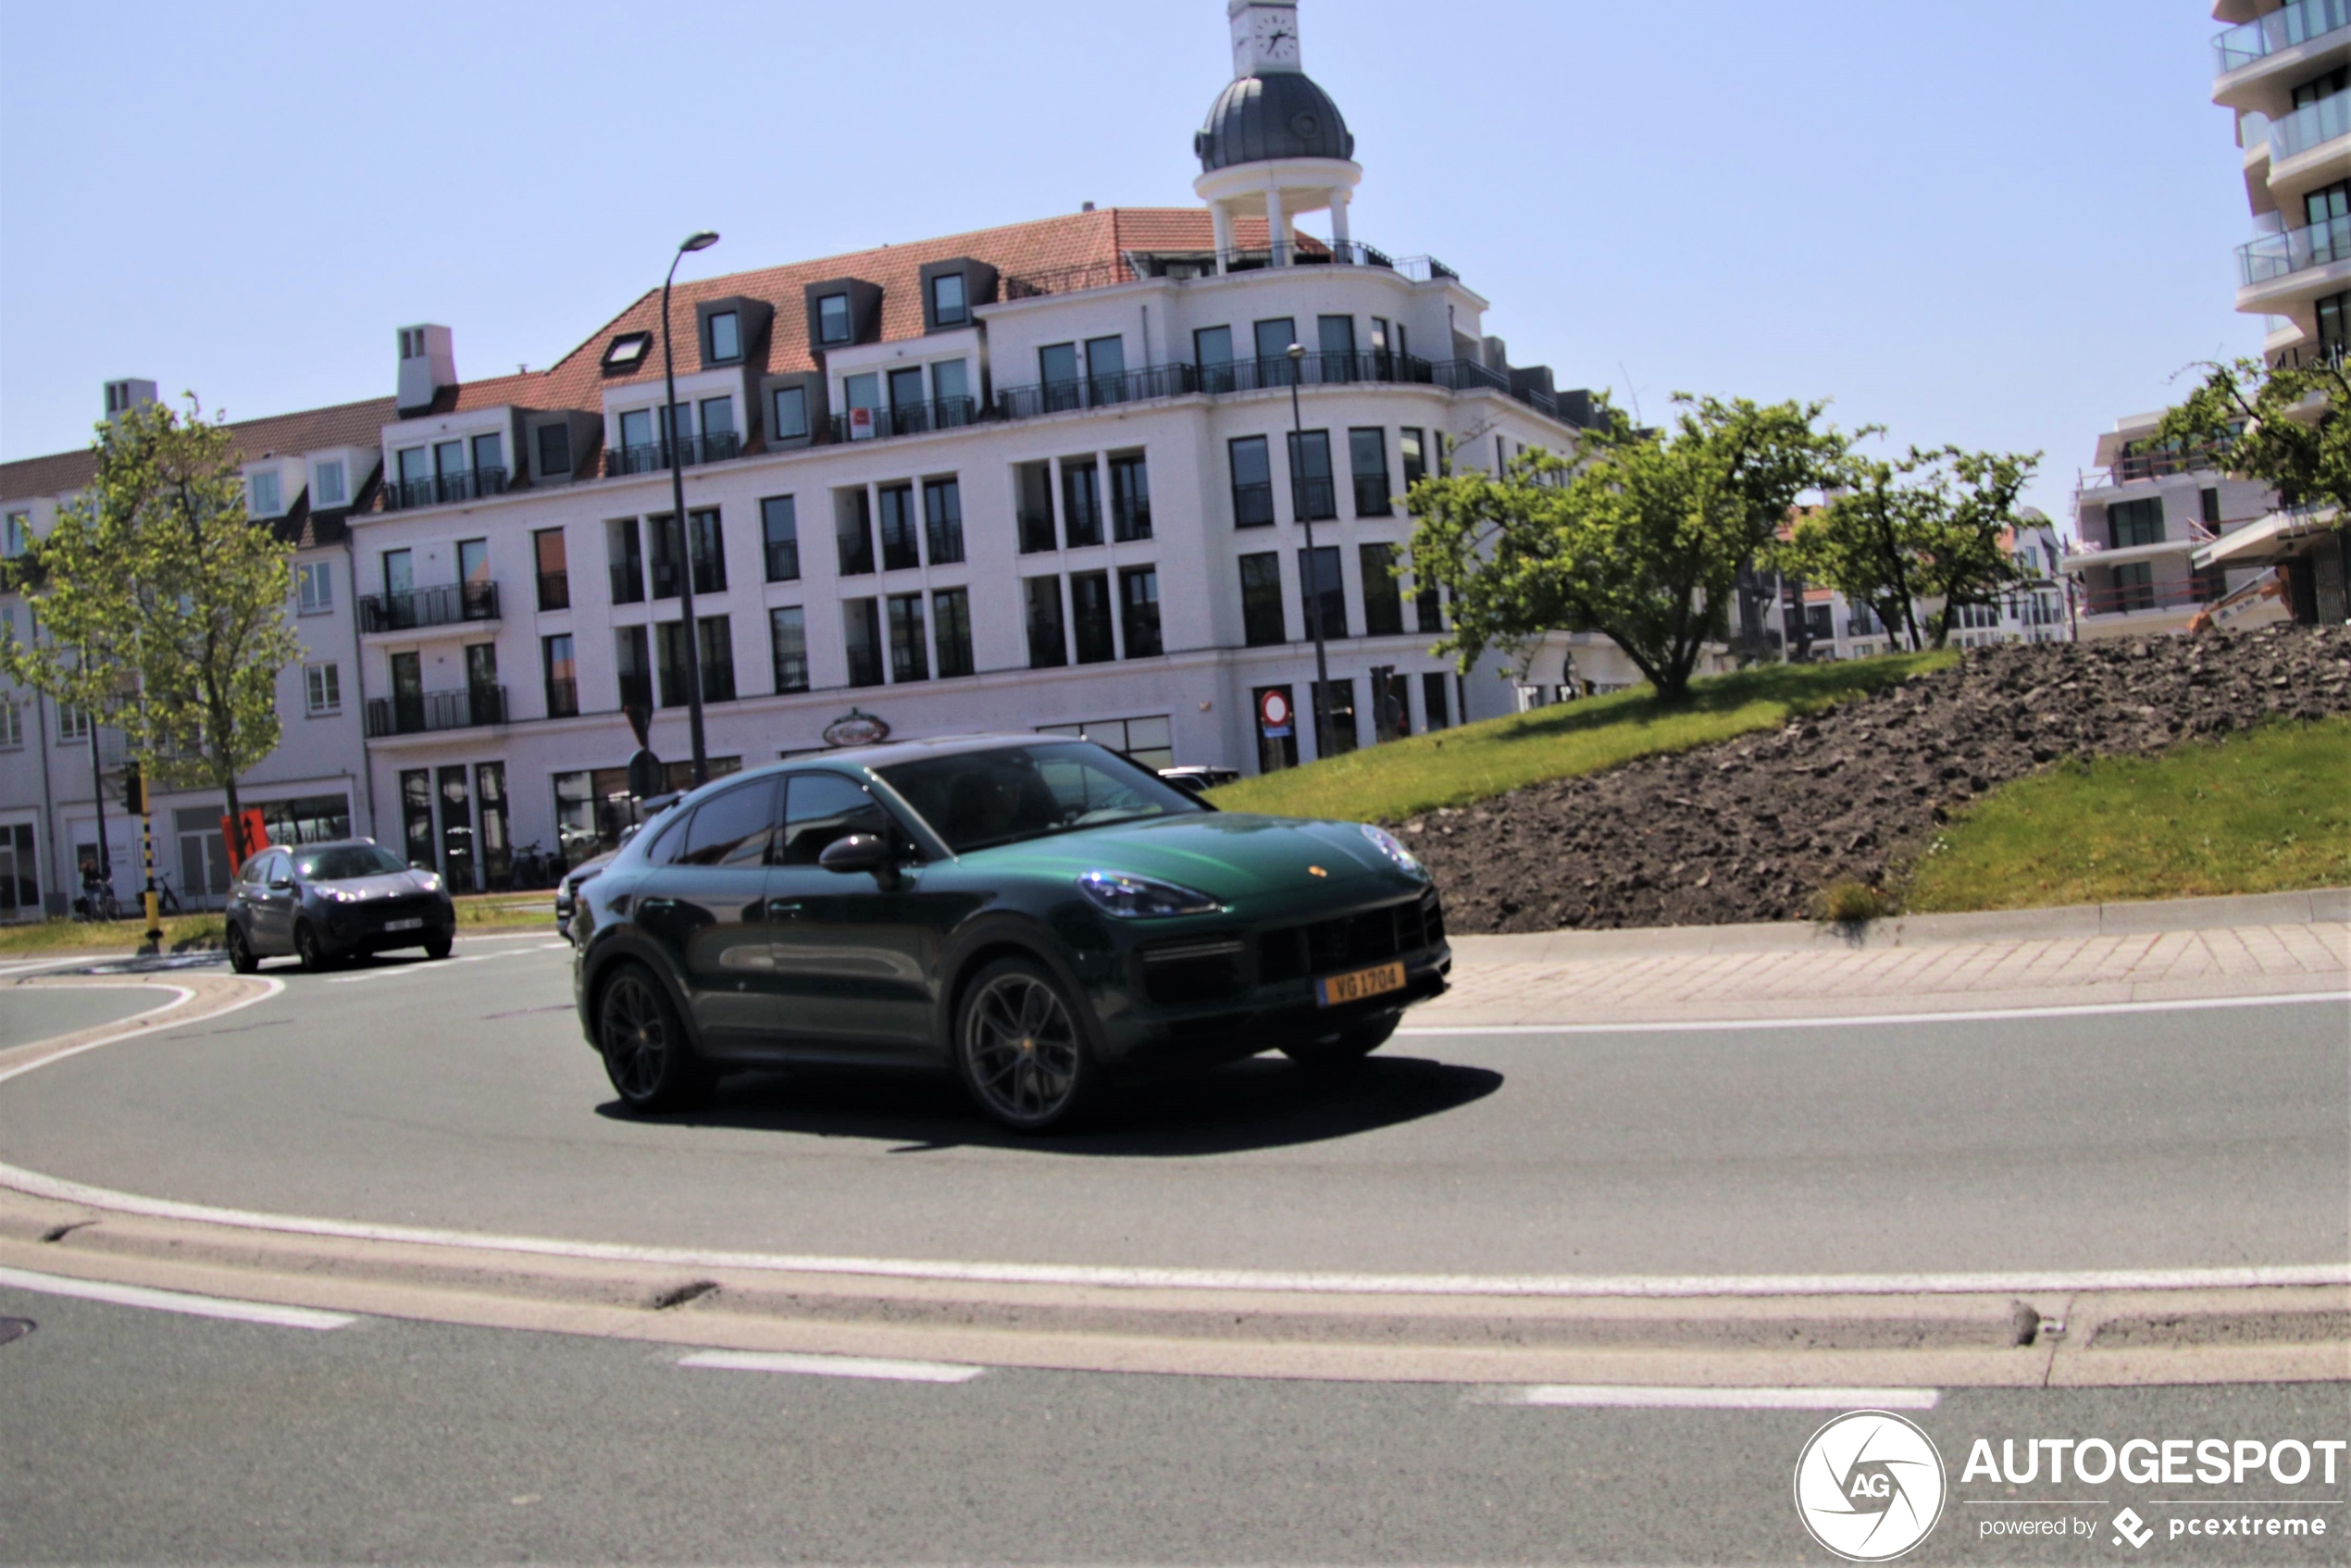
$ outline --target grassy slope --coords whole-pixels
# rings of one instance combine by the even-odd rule
[[[1417,737],[1294,769],[1239,781],[1213,793],[1222,810],[1356,820],[1397,820],[1435,807],[1463,804],[1539,781],[1593,772],[1649,754],[1683,750],[1778,726],[1789,716],[1890,686],[1912,672],[1943,667],[1958,656],[1946,653],[1820,665],[1763,666],[1694,682],[1689,702],[1671,706],[1660,704],[1647,687]]]
[[[2272,891],[2351,884],[2351,718],[2308,725],[2279,724],[2220,741],[2188,744],[2155,756],[2074,761],[2005,787],[1959,814],[1920,858],[1902,902],[1908,912],[1984,910]]]

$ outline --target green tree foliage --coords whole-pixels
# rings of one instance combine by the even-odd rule
[[[1994,604],[2026,575],[2010,550],[2014,530],[2024,525],[2018,500],[2038,465],[2039,456],[1972,452],[1948,447],[1929,451],[1912,448],[1906,457],[1888,464],[1850,454],[1835,467],[1828,504],[1795,521],[1789,538],[1769,554],[1782,571],[1831,586],[1851,602],[1868,604],[1896,639],[1907,634],[1910,649],[1943,648],[1963,605]],[[1918,617],[1920,601],[1939,599],[1942,604],[1922,632]]]
[[[1671,429],[1641,430],[1603,401],[1574,462],[1539,450],[1524,454],[1499,476],[1474,473],[1417,482],[1408,501],[1417,524],[1409,556],[1418,582],[1443,584],[1452,595],[1453,631],[1437,647],[1467,667],[1490,648],[1517,651],[1552,628],[1589,628],[1612,638],[1666,701],[1681,700],[1706,643],[1723,637],[1740,567],[1765,551],[1796,499],[1847,450],[1845,438],[1819,425],[1825,403],[1765,404],[1676,395],[1678,413]]]
[[[205,783],[223,790],[232,824],[239,818],[238,777],[275,750],[281,739],[275,688],[280,671],[299,654],[299,641],[287,620],[293,548],[247,518],[241,469],[226,423],[205,418],[192,397],[185,417],[160,402],[132,410],[98,428],[95,477],[32,548],[24,583],[41,634],[0,644],[0,671],[58,700],[83,705],[122,729],[151,780]]]
[[[2260,480],[2274,489],[2286,505],[2332,505],[2351,516],[2351,425],[2340,417],[2351,402],[2351,380],[2342,364],[2332,359],[2305,367],[2268,367],[2260,358],[2207,365],[2204,383],[2159,423],[2154,439],[2190,450],[2211,449],[2216,468]]]

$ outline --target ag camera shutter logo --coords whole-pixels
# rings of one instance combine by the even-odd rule
[[[1937,1522],[1946,1501],[1947,1477],[1939,1452],[1922,1429],[1900,1416],[1886,1412],[1864,1411],[1843,1415],[1820,1427],[1806,1444],[1796,1468],[1794,1490],[1798,1515],[1816,1542],[1839,1557],[1857,1562],[1879,1562],[1899,1557],[1923,1540]]]

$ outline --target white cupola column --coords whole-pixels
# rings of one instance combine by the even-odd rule
[[[1290,243],[1291,234],[1289,217],[1284,206],[1282,191],[1277,184],[1268,184],[1265,194],[1271,266],[1287,266],[1291,258]]]
[[[1351,193],[1344,190],[1335,190],[1330,193],[1329,215],[1335,255],[1334,259],[1344,262],[1352,258],[1345,254],[1350,240],[1349,213]]]
[[[1221,200],[1210,203],[1213,243],[1216,253],[1215,271],[1220,274],[1229,270],[1229,260],[1235,249],[1231,207],[1228,203]]]

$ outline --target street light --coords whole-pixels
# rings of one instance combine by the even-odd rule
[[[673,522],[679,541],[681,637],[684,645],[693,783],[698,787],[708,781],[703,687],[695,610],[691,536],[683,504],[681,457],[678,436],[669,298],[678,264],[686,254],[705,250],[718,243],[719,234],[706,230],[694,232],[679,244],[665,280],[662,302],[662,328],[665,392],[663,428],[673,490]]]
[[[1304,450],[1299,389],[1305,350],[1300,342],[1293,342],[1287,346],[1293,409],[1293,441],[1290,454],[1294,509],[1304,530],[1307,592],[1309,623],[1315,652],[1317,683],[1311,706],[1316,717],[1317,761],[1330,758],[1329,682],[1319,579],[1319,561],[1315,553],[1312,522],[1301,473]]]

